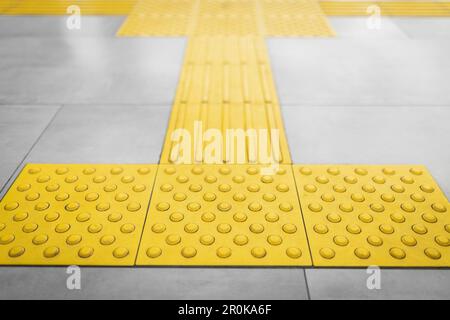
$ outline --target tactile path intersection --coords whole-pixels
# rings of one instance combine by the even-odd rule
[[[295,165],[294,170],[313,259],[314,266],[368,266],[373,265],[403,267],[421,266],[426,267],[450,266],[450,226],[449,203],[424,166],[336,166],[314,165],[303,166]]]
[[[134,265],[139,242],[157,169],[157,165],[55,165],[34,164],[26,166],[1,203],[0,218],[0,264],[67,265]]]
[[[292,173],[291,166],[281,166],[276,174],[268,176],[260,174],[262,166],[236,165],[231,166],[221,165],[203,165],[199,166],[185,165],[173,166],[161,165],[155,185],[155,189],[144,232],[137,261],[137,265],[194,265],[295,266],[307,266],[312,264]]]

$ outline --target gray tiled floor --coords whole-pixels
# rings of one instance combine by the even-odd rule
[[[0,105],[0,183],[5,183],[24,158],[26,162],[157,162],[160,153],[171,104],[176,88],[185,43],[184,39],[121,39],[113,37],[124,17],[89,17],[83,19],[81,31],[72,32],[64,28],[65,20],[59,17],[0,17]],[[272,39],[268,42],[291,150],[295,162],[374,163],[418,162],[426,164],[449,196],[449,152],[445,146],[450,134],[445,122],[449,119],[450,95],[447,89],[450,78],[448,54],[450,50],[448,19],[383,18],[380,30],[368,30],[365,18],[330,18],[339,36],[335,39]],[[367,275],[364,269],[310,269],[292,268],[82,268],[82,291],[67,291],[65,268],[0,267],[0,298],[160,298],[263,299],[424,298],[450,298],[450,270],[382,270],[382,290],[368,290],[366,286]],[[60,105],[64,105],[53,119]]]

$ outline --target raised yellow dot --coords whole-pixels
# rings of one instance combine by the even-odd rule
[[[413,184],[415,182],[413,178],[409,176],[404,176],[400,179],[403,183],[408,184]]]
[[[435,242],[441,246],[446,247],[448,247],[450,244],[450,239],[447,237],[440,235],[435,237]]]
[[[381,204],[373,203],[375,204],[371,204],[370,207],[372,211],[377,212],[379,213],[384,211],[385,209],[383,205]]]
[[[393,222],[400,223],[404,223],[406,220],[405,216],[403,214],[399,213],[394,213],[390,215],[390,217]]]
[[[423,174],[423,170],[419,168],[412,168],[408,171],[411,171],[409,172],[415,175],[421,175]]]
[[[28,171],[29,174],[36,174],[42,171],[41,170],[40,168],[30,168]]]
[[[353,206],[349,203],[343,203],[339,205],[340,210],[344,212],[352,212],[353,210]]]
[[[98,203],[96,207],[97,211],[102,212],[108,211],[110,208],[110,204],[108,203]]]
[[[303,168],[299,168],[301,169],[299,170],[302,175],[310,175],[312,174],[312,170],[311,169],[306,167],[301,167]]]
[[[342,220],[340,215],[335,213],[331,213],[327,215],[327,220],[333,223],[338,223]]]
[[[373,193],[377,190],[376,189],[373,185],[366,184],[362,186],[362,190],[368,193]]]
[[[444,227],[447,232],[450,233],[450,224],[446,224],[448,225],[444,225],[446,226]]]
[[[272,202],[276,200],[276,196],[273,194],[272,194],[267,193],[263,195],[263,200],[265,200],[267,202]]]
[[[29,184],[21,184],[23,185],[19,185],[16,189],[17,191],[22,192],[28,191],[31,187],[31,185]]]
[[[226,223],[222,223],[217,226],[217,231],[221,233],[228,233],[230,232],[232,228],[231,225],[230,225]]]
[[[121,202],[128,200],[129,196],[127,193],[118,193],[117,195],[116,193],[115,199],[116,201]]]
[[[45,221],[50,222],[52,222],[58,220],[60,216],[60,214],[56,212],[52,212],[54,213],[49,213],[44,217]]]
[[[334,167],[331,167],[327,169],[327,172],[332,175],[336,175],[335,176],[340,174],[340,170],[338,168]]]
[[[302,252],[299,248],[293,247],[289,247],[291,248],[286,249],[286,255],[289,257],[293,259],[297,259],[301,257],[302,256]]]
[[[282,228],[284,232],[288,234],[292,234],[296,232],[297,230],[297,229],[296,225],[292,224],[284,224]]]
[[[433,210],[437,212],[442,213],[446,212],[447,210],[446,206],[442,205],[444,204],[438,203],[433,203],[435,204],[431,204],[433,205],[431,206]]]
[[[169,184],[164,184],[160,186],[160,190],[164,192],[169,192],[173,190],[173,185]]]
[[[346,229],[349,233],[353,234],[357,234],[361,233],[361,229],[358,225],[354,224],[350,224],[352,225],[347,225]]]
[[[145,168],[140,168],[137,170],[138,174],[142,175],[146,175],[150,173],[151,170],[149,168],[143,167]]]
[[[114,249],[113,254],[114,257],[120,259],[125,257],[128,256],[129,252],[130,251],[126,248],[120,247]]]
[[[79,249],[78,254],[80,258],[84,258],[85,259],[91,257],[94,253],[94,249],[90,247],[84,247]]]
[[[43,234],[39,235],[38,235],[34,237],[32,241],[34,245],[41,245],[47,242],[49,238],[48,237],[47,235]]]
[[[372,235],[367,238],[367,241],[370,245],[375,246],[377,247],[382,245],[383,243],[383,239],[377,236]]]
[[[371,256],[370,251],[364,248],[356,248],[354,252],[355,256],[361,259],[367,259]]]
[[[279,218],[278,214],[274,213],[267,213],[265,216],[266,221],[271,222],[275,222],[279,220]]]
[[[54,246],[50,247],[49,247],[44,250],[43,254],[45,258],[51,258],[55,257],[59,254],[60,250],[58,247]]]
[[[215,240],[214,236],[207,234],[209,235],[202,235],[200,238],[200,243],[204,245],[208,245],[206,246],[212,245],[215,241]]]
[[[100,224],[91,224],[88,228],[88,232],[91,233],[99,233],[103,228],[104,227]]]
[[[60,193],[55,196],[55,200],[60,201],[65,201],[69,199],[70,195],[66,193]]]
[[[433,186],[425,184],[426,185],[421,185],[420,188],[423,192],[430,193],[431,193],[435,191],[435,188]]]
[[[8,211],[12,211],[16,210],[19,206],[19,203],[15,202],[10,202],[12,203],[6,203],[8,204],[4,205],[4,210]]]
[[[241,213],[236,213],[233,215],[233,219],[237,222],[243,222],[247,220],[247,216],[245,214]]]
[[[133,186],[132,190],[137,193],[142,192],[146,190],[146,186],[142,184],[137,185]]]
[[[280,236],[276,235],[269,235],[267,238],[267,242],[271,245],[276,246],[280,245],[282,242],[282,238]]]
[[[246,196],[244,194],[240,193],[237,193],[233,195],[233,199],[238,202],[241,202],[246,200]]]
[[[203,214],[202,213],[201,219],[205,222],[210,222],[214,221],[216,217],[214,213],[208,212]]]
[[[27,212],[21,212],[23,213],[18,213],[14,215],[13,220],[17,222],[26,220],[28,217],[29,216]]]
[[[333,241],[336,245],[341,246],[347,246],[349,242],[348,238],[344,236],[335,236],[333,239]]]
[[[192,192],[198,192],[202,190],[202,186],[199,184],[192,184],[189,186],[189,190]]]
[[[130,202],[127,206],[127,210],[130,212],[136,212],[140,210],[141,209],[141,205],[139,203],[135,202]]]
[[[40,198],[40,194],[38,193],[29,193],[31,194],[27,194],[25,198],[28,201],[34,201]]]
[[[216,250],[217,257],[218,256],[220,258],[227,258],[231,256],[232,252],[230,248],[225,247],[221,247]]]
[[[423,214],[422,215],[422,219],[427,222],[430,223],[436,223],[438,220],[436,216],[430,213],[425,213]]]
[[[15,236],[12,234],[2,234],[4,235],[0,235],[0,244],[5,245],[10,243],[14,241],[15,240]]]
[[[354,184],[358,182],[358,179],[354,176],[346,176],[345,178],[344,176],[344,181],[349,184]]]
[[[82,240],[82,236],[77,234],[75,234],[68,236],[66,239],[66,243],[69,245],[74,245],[79,244]]]
[[[176,174],[176,172],[175,168],[171,167],[167,167],[169,168],[165,168],[164,172],[169,175],[173,175],[175,172]]]
[[[117,222],[123,219],[121,218],[123,217],[121,213],[113,213],[108,215],[108,221],[113,222]]]
[[[37,230],[38,229],[38,225],[34,223],[28,223],[23,226],[22,231],[25,233],[31,233]]]
[[[223,175],[227,175],[231,173],[231,169],[228,167],[222,167],[219,169],[219,173]]]
[[[212,175],[207,175],[209,176],[206,176],[204,180],[206,180],[204,181],[211,184],[216,182],[217,180],[217,178],[216,177]]]
[[[422,235],[427,233],[428,231],[426,227],[424,225],[420,224],[416,224],[412,226],[412,229],[415,233],[420,234]]]
[[[184,215],[182,213],[176,212],[174,213],[172,213],[169,218],[172,222],[178,222],[183,220],[184,219]]]
[[[121,180],[122,182],[123,183],[128,184],[132,182],[134,182],[135,178],[134,176],[124,176],[124,178],[123,176]]]
[[[38,177],[36,181],[39,183],[45,183],[51,180],[50,176],[43,175],[43,176]]]
[[[402,249],[394,247],[389,250],[390,255],[394,258],[400,260],[404,259],[406,257],[406,253]]]
[[[413,193],[410,198],[414,201],[417,202],[423,202],[425,201],[425,197],[422,194],[418,193]]]
[[[239,184],[244,182],[245,180],[246,179],[242,176],[238,175],[239,176],[235,176],[232,178],[233,182],[237,183]]]
[[[250,175],[254,175],[259,173],[259,169],[256,167],[251,167],[247,168],[246,172]]]
[[[247,244],[248,242],[249,241],[247,236],[241,234],[234,236],[233,242],[237,245],[242,246]]]
[[[329,230],[327,226],[322,224],[316,224],[313,228],[316,233],[320,234],[324,234],[328,233]]]
[[[256,202],[253,202],[249,204],[248,208],[250,211],[257,212],[261,210],[262,210],[262,205],[260,203]]]
[[[87,175],[91,175],[96,172],[96,169],[94,168],[87,168],[83,170],[83,174]]]
[[[400,208],[406,212],[414,212],[415,210],[415,206],[410,203],[406,202],[404,203],[402,203],[400,207],[402,207]]]
[[[51,205],[47,202],[39,202],[41,203],[37,203],[34,208],[37,211],[43,211],[47,210],[50,206]]]
[[[363,202],[365,199],[364,195],[360,193],[355,193],[351,195],[351,199],[356,202]]]
[[[100,243],[105,246],[110,245],[114,243],[116,239],[114,235],[105,235],[100,238]]]
[[[97,183],[97,184],[105,182],[107,180],[106,176],[95,176],[92,181],[95,183]]]
[[[381,199],[386,202],[389,202],[390,203],[395,201],[395,196],[392,194],[388,193],[384,193],[381,195]]]
[[[107,185],[102,189],[106,192],[113,192],[117,190],[117,185],[113,184],[109,185]]]
[[[335,196],[334,198],[333,194],[329,193],[326,193],[322,195],[321,198],[323,201],[328,202],[333,202],[335,200]]]
[[[191,247],[186,247],[182,249],[181,253],[183,257],[188,258],[192,258],[197,254],[197,250],[195,248]]]
[[[201,209],[201,205],[200,204],[195,202],[192,202],[187,205],[187,209],[192,212],[195,212]]]
[[[203,199],[206,201],[211,202],[215,200],[216,199],[216,195],[214,193],[208,192],[204,194]]]
[[[363,213],[358,216],[358,218],[359,220],[365,223],[370,223],[374,220],[373,219],[372,215],[371,215],[367,213]]]
[[[97,193],[88,193],[85,197],[85,199],[86,201],[91,202],[95,201],[99,199],[99,194]],[[116,200],[117,198],[119,196],[116,196]]]
[[[158,247],[149,247],[146,251],[147,256],[150,258],[155,258],[159,257],[162,253],[162,250]]]
[[[75,202],[74,202],[67,204],[65,207],[66,211],[72,212],[78,210],[80,206],[79,203]]]
[[[159,211],[166,211],[170,208],[170,204],[166,202],[161,202],[157,204],[156,209]]]
[[[314,212],[319,212],[323,209],[322,205],[321,205],[317,203],[310,203],[308,206],[309,210],[313,211]]]
[[[74,182],[78,181],[79,177],[78,179],[78,176],[72,175],[74,176],[69,176],[65,178],[65,182],[68,183],[74,183]]]
[[[193,223],[188,223],[190,224],[186,224],[184,228],[185,232],[190,233],[194,233],[198,231],[199,227],[198,225]]]
[[[58,224],[55,228],[55,231],[58,233],[64,233],[68,231],[71,227],[70,224],[60,223],[62,224]]]
[[[229,192],[231,190],[231,186],[228,184],[220,184],[218,188],[219,191],[224,192]]]
[[[252,184],[248,186],[247,189],[248,191],[253,192],[257,192],[261,189],[260,188],[257,184]]]
[[[328,259],[333,259],[335,257],[335,253],[333,249],[329,248],[323,248],[319,250],[319,253],[323,258]]]
[[[272,183],[273,181],[273,177],[271,176],[262,176],[261,178],[261,182],[266,183],[264,184]]]
[[[110,171],[111,174],[114,175],[118,175],[122,173],[123,171],[123,169],[119,167],[114,167],[116,168],[112,168]]]
[[[171,234],[166,237],[166,243],[170,245],[176,245],[181,242],[181,237],[179,235],[175,234]]]
[[[25,252],[25,248],[24,248],[20,246],[16,246],[16,247],[11,248],[8,253],[11,258],[16,258],[22,256]]]
[[[384,177],[380,176],[374,176],[372,179],[372,181],[378,184],[383,184],[387,181],[386,180]]]
[[[390,225],[386,224],[381,224],[379,228],[382,233],[386,234],[390,234],[394,233],[395,229]]]
[[[262,224],[254,223],[256,224],[251,224],[249,228],[251,232],[258,234],[263,232],[264,230],[264,226]]]
[[[126,234],[131,233],[135,230],[135,226],[132,224],[129,223],[127,224],[122,225],[120,231],[121,229],[121,232]]]
[[[317,187],[313,185],[309,184],[307,185],[305,185],[304,188],[305,191],[311,193],[313,193],[317,191]]]
[[[203,174],[204,170],[199,166],[196,166],[192,168],[191,171],[192,173],[196,175],[200,175]]]
[[[256,258],[264,258],[266,255],[267,254],[265,249],[261,247],[256,247],[251,250],[251,254]]]
[[[230,210],[231,210],[232,207],[231,204],[230,204],[226,202],[221,202],[223,203],[219,203],[217,207],[219,211],[226,212]]]
[[[435,260],[439,260],[441,258],[441,254],[437,249],[433,248],[426,248],[424,251],[425,255],[431,259]]]
[[[45,189],[47,190],[45,191],[51,192],[55,192],[59,190],[60,186],[57,184],[50,184],[52,185],[47,185]],[[77,192],[81,192],[77,190],[78,189],[76,188],[80,186],[76,186],[75,189]]]
[[[154,233],[161,233],[165,231],[166,230],[166,226],[165,225],[160,223],[157,223],[153,225],[152,228],[151,228]]]
[[[366,169],[362,168],[356,168],[354,171],[355,173],[359,175],[364,176],[368,174],[368,171]]]
[[[389,175],[393,175],[397,172],[394,169],[390,168],[383,168],[382,171],[384,174]]]
[[[315,180],[317,180],[315,181],[321,184],[326,184],[330,181],[329,180],[326,176],[317,176]]]
[[[401,237],[401,241],[404,245],[408,246],[412,246],[410,247],[417,245],[417,241],[413,236],[407,235],[405,235]]]
[[[337,184],[333,186],[333,190],[336,192],[341,193],[347,192],[345,191],[347,190],[345,186],[340,184]]]

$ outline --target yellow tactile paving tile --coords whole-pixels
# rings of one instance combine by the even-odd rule
[[[267,163],[265,154],[276,162],[289,164],[291,160],[285,134],[280,110],[264,40],[256,36],[241,37],[211,36],[190,38],[176,97],[172,112],[160,163],[200,163]],[[186,149],[190,150],[186,154],[176,151],[179,145],[177,136],[172,135],[184,128],[191,140]],[[215,153],[216,157],[206,159],[206,149],[216,140],[220,140],[219,152]],[[257,134],[257,139],[232,139],[234,134]],[[197,147],[196,140],[202,136],[202,131],[205,137],[203,147]],[[259,149],[264,155],[254,152],[256,144],[259,144]],[[200,135],[196,133],[200,123],[202,128]],[[211,136],[219,138],[213,140]]]
[[[137,265],[218,266],[306,266],[311,265],[311,260],[292,173],[291,166],[281,166],[277,174],[268,176],[261,174],[262,166],[239,165],[228,166],[224,165],[180,165],[176,166],[160,165],[139,251]]]
[[[372,2],[364,1],[321,1],[320,5],[326,15],[333,16],[365,16],[374,14],[374,6],[379,7],[381,15],[386,16],[450,16],[450,2],[426,1],[376,1]]]
[[[387,267],[450,267],[450,207],[448,201],[424,166],[394,165],[390,166],[372,165],[295,165],[293,167],[314,266],[335,267],[357,267],[375,265]]]
[[[269,36],[334,36],[335,34],[318,2],[314,0],[263,0],[259,2],[262,9],[262,13],[264,17],[264,33]]]
[[[0,14],[7,15],[64,15],[71,14],[67,12],[69,7],[75,5],[79,7],[82,15],[126,15],[130,13],[137,0],[78,0],[74,1],[70,0],[2,0],[0,3]]]
[[[157,165],[132,165],[30,164],[25,167],[0,204],[0,265],[134,265],[155,176],[157,169]]]

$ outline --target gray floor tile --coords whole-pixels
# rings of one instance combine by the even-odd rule
[[[68,290],[66,286],[67,276],[65,268],[40,267],[36,268],[20,267],[12,268],[0,267],[0,299],[103,299],[107,298],[112,299],[307,299],[304,270],[295,268],[289,269],[276,269],[196,268],[81,268],[81,290]]]
[[[2,195],[1,191],[11,176],[30,150],[33,145],[50,122],[57,111],[59,107],[53,106],[10,106],[0,105],[0,189],[0,199]]]
[[[175,95],[179,74],[181,69],[185,40],[181,39],[130,38],[102,37],[71,37],[51,38],[36,36],[32,37],[0,37],[0,104],[112,104],[171,105]]]
[[[410,39],[434,39],[436,38],[447,41],[450,40],[450,19],[447,17],[422,17],[418,18],[406,17],[396,17],[391,19]]]
[[[405,39],[407,37],[403,30],[397,26],[396,21],[390,17],[382,16],[379,19],[379,24],[375,27],[373,18],[365,17],[327,17],[327,18],[334,30],[338,39],[364,39],[373,41],[379,39]]]
[[[170,111],[169,107],[114,106],[64,106],[27,158],[25,162],[51,163],[158,163],[163,144]]]
[[[409,106],[450,105],[450,95],[448,89],[450,78],[450,60],[446,58],[450,55],[450,41],[430,40],[374,39],[363,37],[356,39],[342,39],[338,37],[333,39],[272,39],[268,41],[272,65],[281,105],[318,106]]]
[[[450,116],[450,107],[299,107],[284,107],[283,112],[289,145],[294,163],[329,163],[380,164],[422,164],[426,165],[449,199],[450,193],[450,151],[445,145],[450,139],[450,130],[448,126],[448,120]]]
[[[311,296],[311,299],[446,299],[450,299],[450,270],[417,270],[381,269],[380,286],[379,290],[375,289],[369,290],[367,286],[367,280],[373,274],[368,274],[366,269],[308,269],[306,273]]]

